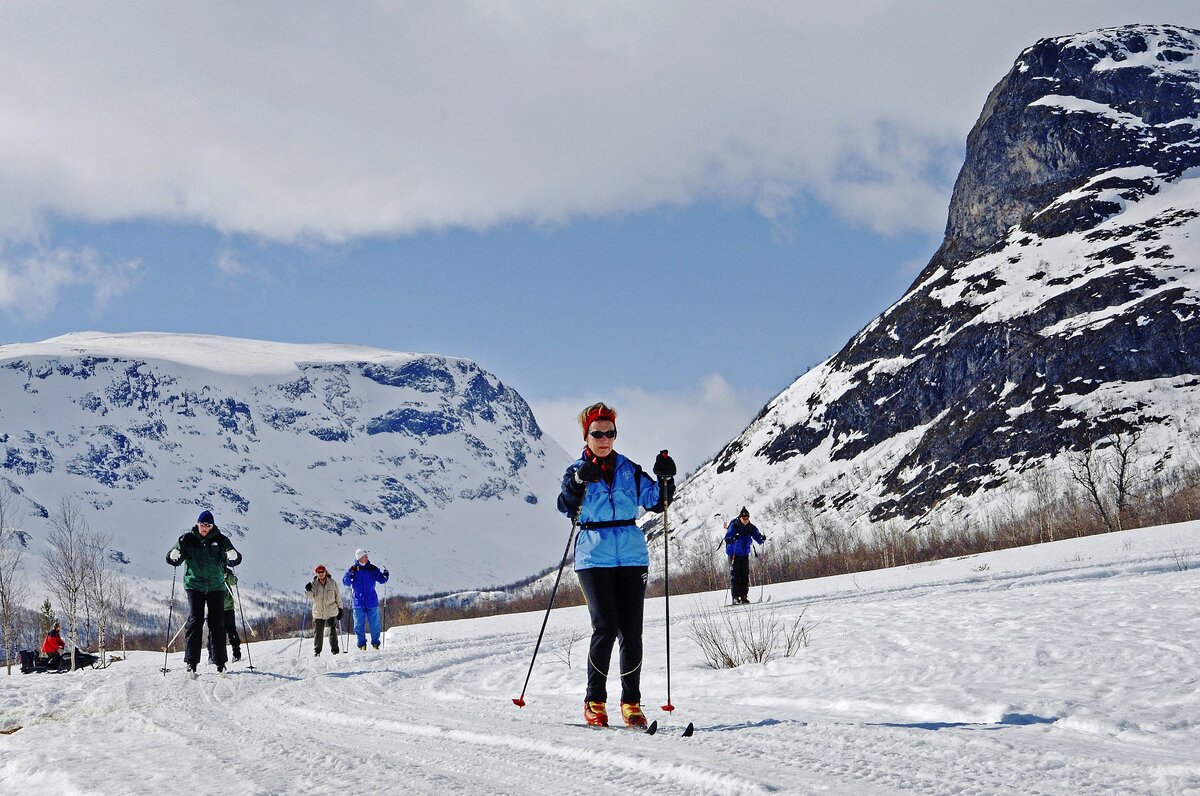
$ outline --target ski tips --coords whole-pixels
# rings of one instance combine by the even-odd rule
[[[691,737],[694,732],[694,727],[693,723],[689,722],[682,734],[682,737]]]
[[[658,723],[655,719],[643,732],[648,735],[653,735],[657,732],[658,728]]]
[[[674,704],[668,703],[661,706],[662,711],[671,712],[675,710]]]
[[[512,700],[513,704],[519,707],[519,708],[523,708],[526,704],[523,698],[513,698]]]

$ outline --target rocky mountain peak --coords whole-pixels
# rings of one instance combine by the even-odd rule
[[[991,93],[968,139],[965,162],[954,189],[944,242],[907,293],[824,363],[812,369],[768,404],[758,418],[681,489],[675,515],[682,526],[696,531],[720,510],[754,501],[764,522],[790,523],[801,516],[846,524],[864,533],[875,523],[897,520],[907,524],[940,516],[971,520],[1002,494],[1019,504],[1023,481],[1040,471],[1061,471],[1065,452],[1091,447],[1113,431],[1137,429],[1148,461],[1160,469],[1200,451],[1200,420],[1194,420],[1200,383],[1200,171],[1200,31],[1177,27],[1138,25],[1043,40],[1027,49]]]
[[[943,248],[934,262],[969,259],[999,242],[1011,226],[1019,225],[1041,235],[1053,236],[1094,226],[1097,220],[1112,216],[1122,207],[1109,196],[1114,190],[1129,200],[1152,188],[1148,176],[1114,175],[1100,183],[1092,179],[1115,169],[1145,167],[1164,179],[1174,179],[1200,162],[1195,122],[1200,103],[1200,31],[1167,25],[1134,25],[1042,40],[1020,54],[1011,71],[995,86],[967,140],[967,155],[953,192]],[[1043,212],[1055,199],[1078,189],[1079,194],[1049,212]]]

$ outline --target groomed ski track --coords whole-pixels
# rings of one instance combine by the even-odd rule
[[[515,707],[541,617],[540,613],[391,628],[384,650],[312,657],[310,638],[253,643],[254,672],[234,663],[227,679],[202,664],[199,681],[187,681],[179,653],[164,678],[161,653],[136,653],[102,671],[6,677],[0,690],[0,728],[23,723],[24,729],[0,739],[0,782],[18,793],[275,794],[352,792],[501,794],[1012,793],[1186,793],[1200,789],[1200,766],[1191,755],[1200,744],[1200,645],[1195,608],[1200,602],[1200,524],[1187,524],[768,588],[774,599],[760,609],[788,622],[804,609],[812,643],[794,658],[722,671],[708,670],[685,630],[694,611],[719,611],[723,593],[672,598],[672,716],[657,709],[665,700],[662,600],[647,601],[644,705],[661,726],[657,736],[567,726],[581,719],[587,620],[584,608],[555,610],[522,709]],[[1179,568],[1181,552],[1193,551],[1191,569]],[[678,737],[689,720],[697,724],[694,738]],[[616,677],[609,705],[615,716]]]

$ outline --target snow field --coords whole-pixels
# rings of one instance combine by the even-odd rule
[[[205,666],[198,682],[185,681],[181,656],[173,653],[164,678],[161,653],[137,653],[103,671],[6,677],[0,691],[0,727],[25,726],[0,740],[0,783],[20,793],[116,794],[177,792],[203,794],[335,793],[351,787],[410,793],[712,793],[981,794],[1200,793],[1200,647],[1196,607],[1200,602],[1200,522],[1087,538],[907,567],[766,587],[772,602],[728,611],[773,613],[784,622],[804,609],[811,645],[792,658],[720,671],[708,669],[686,631],[691,613],[722,610],[723,593],[672,597],[672,716],[657,708],[666,701],[663,600],[647,601],[643,703],[662,728],[658,737],[580,727],[588,622],[582,606],[553,611],[522,710],[510,702],[519,695],[542,615],[535,613],[391,628],[383,651],[313,658],[310,639],[253,643],[254,672],[237,663],[226,680]],[[695,738],[677,737],[688,720],[697,724]],[[618,692],[614,657],[610,709]]]

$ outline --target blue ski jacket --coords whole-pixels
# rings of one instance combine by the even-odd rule
[[[765,541],[756,526],[752,523],[742,524],[739,518],[735,518],[728,523],[725,539],[726,554],[730,556],[749,556],[753,541],[757,541],[760,545]]]
[[[358,609],[368,609],[377,607],[379,603],[375,588],[376,583],[386,583],[390,576],[386,569],[381,570],[374,564],[369,561],[364,566],[356,561],[345,573],[342,580],[343,584],[352,588],[353,592],[353,606]]]
[[[659,509],[660,495],[657,480],[621,454],[613,453],[614,458],[612,483],[603,480],[581,485],[574,480],[575,472],[585,461],[581,458],[568,467],[564,475],[557,508],[569,517],[577,517],[580,524],[575,544],[575,570],[603,567],[634,566],[649,566],[649,556],[645,536],[635,523],[640,508]]]

